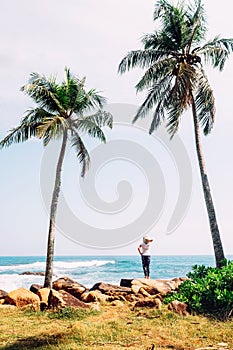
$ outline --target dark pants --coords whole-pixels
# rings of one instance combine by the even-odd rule
[[[142,264],[145,277],[149,277],[150,273],[150,268],[149,270],[150,264],[150,256],[143,255],[141,256],[142,260]]]

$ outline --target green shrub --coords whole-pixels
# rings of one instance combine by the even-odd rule
[[[233,261],[227,263],[221,268],[207,267],[203,265],[199,266],[195,265],[192,270],[186,277],[190,278],[181,284],[179,292],[168,295],[165,299],[165,302],[168,303],[175,299],[187,303],[192,310],[196,312],[214,316],[220,319],[225,320],[232,315],[233,311]]]

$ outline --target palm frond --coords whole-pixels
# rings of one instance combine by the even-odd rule
[[[177,100],[175,104],[174,103],[168,111],[167,124],[166,126],[168,131],[171,136],[171,138],[174,136],[178,129],[179,128],[180,118],[184,110],[184,109],[180,103],[179,104],[179,100]]]
[[[149,90],[145,100],[143,102],[137,111],[137,112],[133,120],[133,124],[134,123],[140,118],[145,118],[145,117],[154,106],[157,102],[157,98],[158,90],[153,87],[150,89]],[[159,124],[159,121],[158,122]]]
[[[86,77],[82,78],[81,80],[76,76],[72,74],[70,68],[66,67],[65,68],[65,80],[63,84],[67,86],[71,85],[75,85],[79,86],[81,84],[83,87],[86,80]]]
[[[158,100],[158,102],[154,111],[151,124],[149,130],[149,134],[152,134],[158,127],[165,118],[165,113],[166,111],[169,107],[171,102],[170,98],[171,92],[171,84],[169,83],[167,83],[165,87],[160,91],[160,97]],[[170,77],[170,83],[172,78],[173,77]],[[168,77],[165,78],[168,79]]]
[[[138,67],[143,69],[148,67],[159,59],[160,59],[165,56],[167,56],[167,52],[162,50],[147,49],[145,50],[137,50],[129,52],[122,60],[119,65],[118,70],[118,72],[122,74],[131,69],[132,68]]]
[[[36,136],[36,129],[34,125],[21,125],[17,127],[10,130],[9,134],[2,140],[0,142],[0,148],[8,147],[12,144],[15,143],[19,143],[27,141],[30,138],[34,136]]]
[[[56,139],[62,136],[65,130],[69,129],[69,124],[67,120],[59,115],[55,116],[44,118],[41,124],[37,126],[36,130],[39,138],[44,140],[43,141],[44,146],[48,146],[47,145],[52,139]]]
[[[96,89],[91,89],[88,91],[85,90],[86,77],[81,79],[71,74],[70,70],[67,67],[65,70],[65,80],[60,87],[59,92],[59,96],[61,93],[61,97],[64,95],[66,98],[65,102],[66,110],[77,113],[83,113],[84,110],[89,110],[95,108],[102,108],[106,102],[106,98],[101,95]]]
[[[97,124],[94,117],[92,115],[90,119],[90,117],[81,117],[76,120],[74,126],[75,124],[75,129],[79,132],[81,132],[85,134],[88,134],[90,137],[97,138],[103,142],[107,142],[106,141],[105,135],[101,128]]]
[[[5,147],[9,147],[11,144],[15,143],[19,143],[27,141],[29,138],[33,137],[37,137],[37,128],[42,122],[46,117],[50,116],[50,114],[46,111],[40,108],[36,108],[34,109],[30,109],[22,120],[19,126],[10,130],[9,134],[0,142],[0,146],[1,148]]]
[[[177,101],[178,100],[180,104],[185,109],[189,106],[191,101],[190,100],[191,96],[190,93],[194,87],[196,75],[195,72],[195,68],[185,63],[181,63],[178,67],[176,73],[173,86],[169,97],[170,103],[176,105]]]
[[[97,108],[102,108],[104,104],[106,101],[106,99],[98,93],[97,93],[95,89],[91,89],[90,91],[86,92],[84,90],[80,90],[77,95],[76,98],[75,105],[74,103],[73,109],[74,113],[78,115],[81,115]]]
[[[142,42],[144,46],[144,49],[154,49],[152,50],[158,49],[158,48],[161,43],[161,38],[157,32],[153,33],[151,33],[145,34],[142,38],[141,42]]]
[[[163,47],[172,50],[172,46],[174,51],[183,50],[188,47],[189,49],[194,42],[198,42],[205,37],[206,30],[206,26],[204,9],[201,3],[201,0],[195,0],[195,5],[185,4],[184,1],[180,1],[176,7],[170,2],[165,0],[161,0],[156,3],[155,7],[154,16],[154,21],[159,19],[162,23],[162,29],[159,31],[157,31],[157,37],[154,35],[154,40],[159,43],[156,46],[162,48],[161,44],[166,46]],[[152,43],[152,37],[149,39],[149,43]],[[160,41],[158,38],[158,33],[160,33]],[[152,47],[151,45],[148,47]]]
[[[172,32],[167,30],[163,30],[153,33],[145,34],[142,38],[141,42],[142,41],[145,50],[155,50],[153,51],[157,53],[157,59],[161,59],[165,57],[174,56],[179,52],[180,48],[180,46],[175,43],[173,35],[174,34],[173,30]]]
[[[81,113],[82,114],[85,110],[93,108],[92,104],[90,102],[90,98],[83,88],[84,87],[77,87],[76,93],[75,91],[74,94],[71,105],[70,104],[71,109],[70,110],[77,114]]]
[[[154,10],[154,14],[153,18],[155,22],[158,19],[166,13],[172,10],[172,6],[170,2],[166,0],[160,0],[156,2]]]
[[[156,81],[162,80],[165,76],[171,74],[174,69],[176,62],[177,61],[173,58],[166,58],[164,59],[159,61],[150,66],[141,79],[137,84],[136,87],[137,92],[145,89],[150,87],[156,83]]]
[[[185,28],[186,30],[185,15],[183,9],[184,8],[178,8],[172,7],[172,9],[168,12],[164,18],[163,23],[164,23],[163,32],[164,37],[169,45],[167,47],[172,49],[173,47],[175,51],[177,51],[184,48],[184,43],[183,45],[184,38]],[[168,40],[169,38],[170,42],[169,44]]]
[[[150,129],[150,133],[151,133],[155,130],[154,129],[158,127],[163,119],[164,115],[164,107],[165,107],[167,103],[167,99],[166,98],[170,92],[170,88],[171,80],[174,78],[170,75],[166,75],[163,79],[159,81],[151,87],[148,91],[146,98],[139,108],[133,120],[133,124],[134,123],[140,118],[144,118],[154,106],[156,106],[155,113],[154,113],[152,125]]]
[[[195,98],[195,103],[198,114],[198,117],[200,121],[203,128],[204,135],[209,134],[213,126],[215,118],[215,101],[212,88],[211,88],[208,80],[206,76],[203,71],[199,75],[197,81],[197,92]]]
[[[209,64],[210,63],[214,68],[218,67],[221,71],[224,67],[226,60],[232,52],[233,50],[233,40],[232,38],[228,39],[220,39],[217,35],[213,40],[209,41],[203,46],[199,48],[196,52],[203,55],[204,57],[205,63]]]
[[[186,13],[187,22],[186,27],[187,28],[186,35],[187,39],[186,44],[187,47],[186,52],[188,53],[190,50],[191,46],[195,44],[196,42],[198,43],[203,39],[205,38],[205,35],[207,31],[205,13],[204,8],[201,2],[201,0],[196,0],[194,1],[195,5],[191,4],[188,5]]]
[[[72,114],[72,112],[75,108],[76,104],[81,102],[82,98],[85,93],[84,86],[86,81],[86,77],[82,78],[81,80],[77,77],[71,74],[70,70],[66,66],[65,71],[65,81],[63,82],[58,90],[58,95],[63,101],[62,105],[63,105],[66,110],[66,112]]]
[[[21,87],[21,91],[25,92],[28,95],[38,104],[39,104],[40,108],[46,108],[50,112],[60,112],[65,111],[57,96],[57,92],[58,86],[56,83],[55,77],[51,76],[48,80],[45,76],[42,76],[37,73],[31,73],[28,84]]]
[[[107,101],[106,98],[99,94],[100,93],[95,90],[96,89],[91,89],[91,90],[87,92],[87,94],[90,100],[91,106],[94,108],[102,108],[103,106],[106,102]]]
[[[74,147],[76,152],[76,155],[80,163],[82,168],[81,173],[81,175],[83,178],[86,172],[89,168],[90,164],[90,157],[88,152],[81,138],[77,132],[74,129],[72,133],[73,135],[71,141],[72,147]]]
[[[87,117],[85,118],[91,121],[97,125],[97,126],[101,128],[106,126],[112,129],[113,125],[113,117],[111,113],[101,110],[98,111],[98,112],[94,114]]]
[[[186,29],[186,23],[185,19],[186,11],[184,10],[184,6],[183,2],[179,2],[177,7],[173,6],[169,1],[161,0],[156,3],[155,7],[154,16],[154,20],[160,19],[161,25],[161,30],[157,31],[159,34],[160,40],[159,49],[178,51],[183,50],[184,46],[184,42]]]

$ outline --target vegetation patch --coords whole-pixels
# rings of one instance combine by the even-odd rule
[[[174,300],[178,300],[186,303],[195,312],[199,314],[203,313],[203,314],[218,318],[219,319],[224,321],[231,317],[233,313],[233,260],[225,263],[226,265],[220,268],[211,267],[207,267],[203,265],[198,266],[198,265],[193,266],[192,272],[187,275],[190,279],[182,283],[179,291],[165,297],[164,302],[168,303]]]
[[[70,307],[65,307],[67,308],[62,308],[55,311],[49,312],[48,313],[48,317],[51,319],[65,319],[78,320],[82,320],[88,317],[88,316],[97,315],[101,313],[95,310],[77,309]]]
[[[140,349],[145,350],[152,349],[152,344],[157,349],[195,349],[207,347],[217,348],[217,344],[222,343],[228,344],[223,348],[228,349],[233,348],[232,331],[232,320],[222,322],[216,319],[196,315],[184,317],[167,310],[165,305],[162,310],[148,309],[144,309],[132,310],[132,306],[126,303],[123,307],[111,306],[103,306],[101,312],[84,310],[87,317],[80,319],[75,319],[71,318],[72,312],[65,310],[67,317],[61,317],[49,318],[52,314],[56,315],[56,312],[32,313],[26,312],[18,309],[10,310],[5,309],[1,310],[0,331],[0,349],[9,350],[23,349],[26,350],[80,350],[99,349],[110,350],[125,349],[136,350]]]

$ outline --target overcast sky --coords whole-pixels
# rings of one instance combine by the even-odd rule
[[[79,77],[87,76],[87,88],[94,87],[107,97],[110,110],[116,113],[117,126],[111,132],[107,132],[108,140],[130,140],[138,143],[153,155],[163,175],[166,189],[166,198],[148,233],[155,237],[155,243],[152,250],[153,254],[213,254],[212,246],[194,146],[193,131],[190,112],[185,114],[178,134],[183,143],[192,167],[192,197],[183,218],[171,234],[167,235],[167,227],[180,190],[179,183],[179,171],[171,158],[171,145],[166,151],[164,147],[159,147],[159,140],[148,136],[146,132],[135,127],[119,125],[124,123],[124,113],[118,114],[125,108],[126,120],[143,99],[143,95],[136,95],[134,87],[143,71],[136,70],[121,76],[117,74],[118,63],[128,51],[141,47],[140,40],[143,34],[154,31],[153,15],[154,0],[128,0],[124,1],[108,0],[51,0],[17,1],[1,1],[0,40],[0,111],[1,115],[0,134],[1,139],[12,127],[17,125],[27,109],[33,106],[33,102],[20,91],[20,87],[26,83],[31,71],[47,75],[56,74],[59,80],[63,77],[64,67],[68,66]],[[45,152],[40,142],[30,141],[20,145],[16,145],[0,151],[1,169],[0,179],[1,195],[1,213],[0,228],[1,236],[0,255],[45,255],[46,249],[48,222],[48,214],[43,199],[43,187],[40,182]],[[232,103],[233,59],[229,58],[222,73],[206,68],[215,93],[217,111],[214,129],[210,135],[202,138],[203,149],[223,243],[226,254],[233,254],[232,225],[233,203],[233,189],[232,182],[233,174],[232,157],[233,141],[232,134],[233,130]],[[133,170],[134,162],[120,160],[118,165],[114,162],[113,167],[102,172],[101,179],[96,178],[97,192],[106,203],[117,200],[116,188],[121,179],[127,180],[135,191],[131,201],[127,204],[126,213],[107,215],[93,211],[79,197],[78,169],[74,155],[69,151],[65,161],[63,173],[63,194],[73,214],[88,225],[110,231],[114,228],[111,234],[117,237],[119,226],[127,224],[127,218],[132,224],[142,213],[152,190],[146,187],[146,181],[140,173],[140,166]],[[85,230],[79,234],[78,244],[75,237],[67,233],[64,226],[56,235],[56,255],[135,254],[140,238],[139,232],[129,232],[129,239],[119,240],[119,248],[116,244],[114,249],[100,249],[97,236],[93,237],[93,245],[85,241]],[[207,39],[219,34],[223,37],[233,37],[232,18],[233,6],[229,0],[223,0],[219,3],[208,0],[203,0],[206,9],[209,31]],[[86,141],[93,151],[98,144]],[[107,143],[102,152],[108,154]],[[141,169],[145,174],[148,169]],[[43,176],[50,175],[45,172]],[[137,156],[136,150],[133,156]]]

